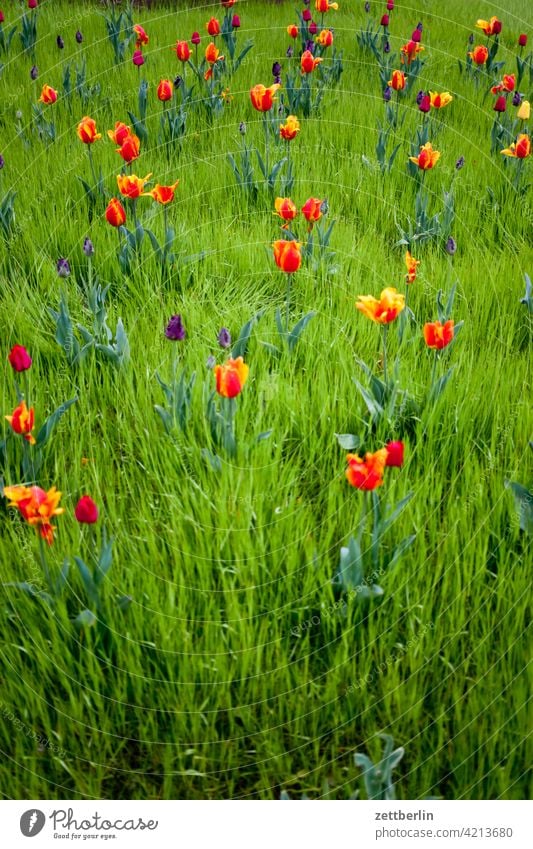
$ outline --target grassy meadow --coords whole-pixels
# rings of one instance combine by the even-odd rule
[[[25,345],[34,361],[24,376],[38,426],[64,401],[77,397],[47,441],[35,479],[20,472],[30,446],[4,420],[1,475],[5,485],[32,483],[61,490],[65,514],[55,518],[56,538],[44,555],[53,580],[71,557],[61,600],[49,603],[38,534],[1,498],[0,576],[1,592],[0,795],[4,798],[319,798],[367,798],[355,752],[379,759],[382,732],[406,750],[393,775],[398,799],[523,799],[530,793],[528,730],[531,538],[521,526],[508,480],[532,489],[531,316],[524,298],[524,274],[533,275],[532,159],[515,181],[517,161],[491,151],[492,79],[476,81],[460,69],[476,19],[498,15],[503,21],[498,58],[505,73],[515,73],[518,34],[533,36],[533,10],[524,2],[399,1],[391,16],[390,45],[396,56],[419,21],[423,23],[421,74],[399,107],[403,119],[390,144],[400,146],[389,174],[380,169],[374,152],[386,109],[375,56],[355,39],[370,19],[377,30],[386,2],[346,2],[326,15],[344,71],[289,145],[295,180],[290,194],[299,209],[309,196],[327,200],[332,231],[330,269],[303,264],[292,280],[290,326],[310,310],[315,312],[294,350],[277,352],[276,307],[284,314],[287,278],[273,262],[271,243],[282,237],[272,194],[263,186],[254,200],[237,185],[227,158],[245,144],[264,150],[262,115],[252,107],[248,90],[257,83],[272,84],[272,62],[281,62],[280,104],[287,67],[288,23],[298,23],[294,4],[241,0],[231,11],[240,14],[239,44],[253,38],[253,47],[229,82],[224,108],[212,118],[191,99],[184,135],[174,145],[161,142],[157,83],[183,73],[173,45],[198,30],[207,46],[206,20],[225,13],[220,4],[156,6],[133,13],[149,35],[142,68],[132,65],[132,42],[122,63],[115,64],[100,4],[41,1],[35,56],[23,51],[17,30],[0,74],[0,200],[14,190],[14,222],[0,237],[0,310],[2,333],[2,418],[18,404],[8,354],[14,344]],[[454,101],[429,115],[429,138],[442,157],[423,182],[432,215],[453,186],[455,255],[437,238],[410,245],[421,266],[409,291],[410,320],[392,323],[388,335],[389,368],[413,404],[373,425],[354,379],[368,386],[361,360],[377,375],[383,374],[381,329],[355,308],[357,298],[392,286],[405,293],[405,246],[397,244],[414,208],[418,183],[406,166],[422,116],[416,104],[417,90],[450,91]],[[104,218],[105,201],[98,196],[92,216],[81,178],[93,186],[87,147],[75,131],[84,115],[93,117],[103,138],[90,147],[94,165],[110,198],[123,163],[106,131],[138,110],[140,80],[148,81],[147,135],[132,171],[166,186],[180,180],[167,219],[175,231],[175,264],[164,273],[147,236],[128,273],[118,263],[119,234]],[[411,534],[415,538],[400,560],[378,576],[383,595],[366,603],[335,585],[341,547],[357,532],[364,494],[345,480],[346,453],[335,434],[357,434],[371,453],[392,439],[405,442],[404,467],[388,470],[379,497],[392,506],[414,493],[388,532],[384,551]],[[87,290],[88,266],[107,291],[108,324],[113,330],[122,318],[131,356],[120,368],[94,351],[74,366],[57,340],[53,311],[64,297],[74,325],[92,326]],[[221,364],[231,354],[216,342],[221,327],[228,328],[235,343],[244,324],[258,313],[244,356],[251,372],[235,404],[236,453],[214,447],[204,410],[215,385],[208,357]],[[425,403],[436,353],[425,347],[421,326],[437,318],[436,294],[456,285],[453,318],[463,329],[437,364],[438,375],[454,368],[436,404]],[[105,528],[113,540],[113,559],[96,612],[73,557],[99,543]],[[163,383],[196,373],[186,430],[162,422]],[[45,82],[58,91],[57,103],[42,108],[44,120],[55,122],[55,140],[38,137],[34,108]],[[85,60],[89,96],[64,96],[64,70]],[[137,214],[161,242],[164,211],[149,198],[139,198]],[[76,501],[87,492],[100,507],[99,523],[83,527],[73,518]],[[187,336],[179,342],[164,337],[172,314],[181,314]],[[4,30],[19,23],[27,3],[6,2]],[[527,69],[518,90],[533,100],[533,85]],[[82,251],[85,236],[95,245],[90,264]],[[60,256],[71,264],[67,278],[56,273]],[[94,612],[83,624],[73,621],[83,608]]]

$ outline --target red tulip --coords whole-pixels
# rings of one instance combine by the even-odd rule
[[[404,443],[401,441],[391,441],[385,445],[387,452],[386,466],[393,467],[402,467],[404,460]]]
[[[29,369],[32,364],[32,359],[24,346],[18,345],[14,345],[8,356],[8,360],[15,372],[22,372]]]
[[[81,524],[94,524],[97,522],[99,514],[98,507],[90,496],[84,495],[79,500],[75,509],[75,516],[77,521]]]

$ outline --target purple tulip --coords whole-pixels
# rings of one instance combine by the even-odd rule
[[[37,66],[33,65],[30,71],[30,76],[33,81],[37,80],[38,74],[38,70]]]
[[[221,347],[225,349],[231,347],[231,336],[230,332],[226,327],[222,327],[218,334],[217,339]]]
[[[78,30],[75,35],[76,42],[79,44],[81,44],[83,40],[83,36],[81,32],[81,31]]]
[[[445,248],[447,253],[452,256],[456,253],[457,247],[455,240],[450,236],[447,241]]]
[[[94,246],[90,238],[86,237],[83,244],[83,251],[85,255],[89,258],[94,255]]]
[[[59,258],[56,265],[57,273],[60,278],[67,278],[70,274],[70,268],[69,261],[65,258]]]
[[[165,335],[169,340],[176,341],[182,341],[185,337],[186,333],[182,321],[182,317],[179,315],[172,315],[165,330]]]
[[[64,42],[61,36],[59,35],[58,35],[56,40],[57,46],[59,49],[63,49],[64,47]]]

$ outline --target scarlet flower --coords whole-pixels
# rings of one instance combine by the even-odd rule
[[[101,134],[97,133],[96,122],[92,118],[85,116],[78,125],[77,132],[79,139],[85,144],[92,144],[97,140],[101,139]]]
[[[356,308],[362,312],[367,317],[379,324],[385,325],[396,319],[399,314],[405,307],[405,296],[397,292],[396,288],[392,287],[388,287],[382,291],[379,300],[372,296],[359,296],[359,300],[356,304]]]
[[[528,39],[527,34],[520,34],[518,39],[518,43],[520,47],[525,47],[527,44]]]
[[[405,75],[401,70],[393,70],[391,80],[388,81],[388,85],[392,87],[395,91],[399,91],[404,89],[406,84],[406,80]]]
[[[119,190],[122,195],[131,199],[136,199],[143,193],[146,182],[150,179],[151,173],[144,178],[138,178],[135,174],[129,175],[117,175],[117,182]]]
[[[165,79],[161,80],[157,88],[157,95],[158,99],[162,102],[166,102],[171,100],[173,95],[173,87],[171,81]]]
[[[190,50],[189,45],[187,41],[177,41],[175,49],[178,60],[184,63],[188,61],[190,57]]]
[[[308,74],[312,72],[323,60],[319,57],[315,58],[312,53],[308,49],[302,53],[301,60],[301,69],[304,74]]]
[[[385,447],[387,451],[386,466],[391,467],[402,467],[404,460],[404,443],[401,441],[391,441],[387,443]]]
[[[430,142],[428,142],[421,147],[418,157],[408,157],[414,163],[422,170],[428,170],[434,167],[440,157],[440,152],[434,151]]]
[[[321,208],[323,201],[319,199],[311,197],[306,202],[302,208],[302,213],[308,222],[312,225],[321,218],[322,214]]]
[[[302,12],[302,18],[307,24],[312,18],[312,14],[310,10],[305,8]]]
[[[316,35],[317,31],[318,31],[318,27],[315,21],[311,21],[309,25],[309,34],[312,35]]]
[[[11,350],[8,356],[8,360],[14,371],[19,373],[29,369],[32,364],[32,359],[24,346],[18,345],[14,345]]]
[[[412,61],[416,58],[417,54],[425,49],[422,45],[418,43],[413,40],[411,40],[401,47],[400,51],[402,55],[402,64],[405,60],[404,57],[406,58],[408,67]]]
[[[126,221],[126,213],[120,201],[116,198],[111,198],[105,212],[105,217],[108,223],[115,227],[121,227]]]
[[[4,14],[2,10],[0,10],[0,24],[3,23],[4,23],[5,19]]]
[[[140,150],[140,140],[136,135],[129,133],[124,138],[120,147],[117,151],[124,161],[129,164],[139,156]]]
[[[489,22],[481,19],[477,20],[476,25],[475,23],[476,28],[482,29],[486,36],[490,36],[495,35],[501,33],[502,25],[496,16],[492,16]]]
[[[440,350],[450,344],[454,337],[454,320],[448,320],[443,324],[439,321],[425,324],[423,330],[424,338],[427,346],[431,349]]]
[[[287,28],[287,32],[288,34],[291,38],[296,39],[298,36],[299,31],[297,26],[294,24],[290,24]]]
[[[491,92],[494,94],[504,91],[506,92],[510,92],[514,91],[516,83],[516,79],[514,74],[504,74],[502,79],[500,83],[496,85],[491,88]]]
[[[502,113],[506,111],[507,102],[505,96],[500,95],[495,102],[493,108],[497,112]]]
[[[317,43],[324,47],[330,47],[333,43],[333,33],[327,29],[323,29],[319,34],[316,39]]]
[[[241,23],[240,18],[236,13],[232,18],[231,22],[232,28],[236,29],[241,27]]]
[[[39,97],[39,101],[47,105],[55,103],[57,100],[57,91],[50,86],[46,84],[42,86],[41,96]]]
[[[50,524],[53,517],[64,513],[64,508],[59,508],[58,505],[62,494],[53,487],[46,492],[38,486],[28,487],[21,485],[4,488],[3,494],[9,501],[8,507],[17,507],[24,520],[35,527],[45,541],[50,545],[53,541],[55,528]]]
[[[435,93],[430,91],[430,99],[431,105],[435,108],[442,108],[448,105],[453,99],[453,98],[449,92]]]
[[[214,371],[216,382],[216,390],[219,395],[229,398],[233,398],[240,394],[249,374],[249,367],[244,362],[242,356],[235,359],[230,358],[222,365],[215,365]]]
[[[34,427],[34,408],[27,409],[26,401],[22,400],[10,416],[4,416],[9,423],[16,434],[23,435],[25,440],[34,445],[36,441],[32,435],[32,431]]]
[[[230,8],[235,4],[236,0],[221,0],[223,7],[228,8]]]
[[[173,201],[174,197],[175,191],[179,183],[178,179],[174,184],[167,186],[163,186],[157,183],[154,188],[144,196],[151,196],[158,204],[165,205]]]
[[[377,488],[383,484],[383,475],[387,460],[387,448],[382,448],[374,453],[366,452],[364,459],[355,454],[347,454],[348,467],[346,470],[346,477],[349,483],[354,487],[363,491],[371,491]]]
[[[261,84],[255,85],[250,91],[250,96],[252,104],[257,111],[266,112],[271,109],[275,99],[275,95],[281,86],[276,83],[267,88]]]
[[[295,219],[298,213],[297,207],[290,198],[277,197],[274,204],[276,213],[283,221],[287,222]],[[289,224],[285,224],[284,227],[287,228]]]
[[[389,15],[387,14],[383,14],[380,23],[380,25],[384,27],[388,27],[389,25]]]
[[[206,24],[206,28],[208,33],[211,37],[215,37],[219,35],[221,31],[219,22],[216,18],[212,17]]]
[[[99,511],[97,505],[89,495],[84,495],[79,500],[75,508],[75,516],[77,521],[81,524],[94,524],[98,521]]]
[[[516,143],[512,143],[509,148],[502,150],[500,153],[520,159],[526,159],[531,153],[531,141],[528,135],[524,134],[519,134]]]
[[[338,3],[335,2],[331,3],[327,0],[316,0],[315,5],[315,10],[323,14],[331,9],[338,10]]]
[[[489,53],[488,48],[484,45],[477,45],[468,54],[475,64],[479,66],[483,65],[487,60]]]
[[[300,131],[300,125],[299,121],[297,117],[292,115],[287,116],[285,124],[280,125],[280,137],[288,141],[293,140]]]
[[[273,243],[274,257],[277,266],[283,271],[287,273],[294,273],[301,267],[302,258],[300,250],[301,244],[295,241],[278,240]]]
[[[149,43],[149,38],[144,28],[140,25],[137,24],[133,26],[133,30],[137,37],[136,42],[136,46],[140,47]]]
[[[410,253],[407,249],[405,256],[405,262],[407,270],[406,281],[409,284],[415,281],[417,272],[417,268],[420,264],[420,260],[415,259]]]
[[[108,137],[115,143],[120,146],[121,146],[124,140],[127,136],[131,134],[131,128],[123,123],[117,121],[115,124],[115,130],[107,130]]]

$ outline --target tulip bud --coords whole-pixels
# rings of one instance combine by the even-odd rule
[[[471,46],[474,42],[474,35],[475,34],[471,33],[468,38],[468,42]]]
[[[417,93],[416,102],[419,106],[425,93],[424,90],[419,90],[419,92]]]
[[[392,91],[390,86],[386,86],[383,93],[383,98],[385,102],[389,102],[391,99],[392,95]]]
[[[165,337],[172,341],[181,341],[185,338],[186,334],[181,315],[173,315],[170,319],[165,330]]]
[[[83,252],[89,259],[94,255],[94,246],[90,238],[86,237],[83,244]]]
[[[214,367],[216,363],[216,359],[213,355],[209,355],[206,361],[206,368],[211,371]]]
[[[240,27],[241,25],[240,18],[236,13],[232,18],[231,24],[233,29],[241,28]]]
[[[505,96],[501,95],[497,99],[493,107],[494,111],[501,113],[505,112],[507,103]]]
[[[291,44],[287,49],[286,53],[286,57],[290,59],[291,58],[292,58],[294,54],[294,50]]]
[[[498,20],[496,20],[493,25],[493,34],[498,35],[501,33],[502,29],[502,23]]]
[[[385,43],[384,47],[384,51],[387,55],[390,51],[390,42],[387,40]]]
[[[518,43],[520,47],[526,47],[528,38],[526,34],[520,34],[518,39]]]
[[[32,364],[32,359],[24,346],[18,345],[14,345],[8,356],[8,360],[14,371],[19,372],[19,373],[28,370]]]
[[[4,14],[2,10],[0,10],[0,24],[4,22],[5,19]]]
[[[517,91],[516,91],[513,96],[512,103],[514,107],[519,106],[522,100],[522,98],[521,94]]]
[[[96,504],[90,496],[84,495],[79,500],[75,509],[75,516],[77,521],[81,524],[94,524],[97,522],[99,514],[98,508]]]
[[[182,84],[183,80],[181,76],[180,75],[176,75],[173,82],[175,88],[178,89]]]
[[[465,163],[465,159],[464,156],[460,156],[455,165],[456,170],[458,171],[462,169]]]
[[[387,6],[386,7],[388,11],[392,11],[394,8],[394,0],[389,0],[389,2],[387,2]]]
[[[133,64],[138,67],[142,66],[144,63],[144,58],[141,50],[135,50],[132,57]]]
[[[38,0],[28,0],[28,7],[29,9],[33,9],[37,8],[38,2]]]
[[[281,65],[279,62],[275,61],[272,66],[272,74],[275,78],[281,74],[281,69],[282,71]]]
[[[225,349],[231,347],[231,334],[227,328],[223,327],[219,332],[217,339],[220,346]]]
[[[309,33],[312,35],[316,35],[318,28],[316,22],[312,21],[309,26]]]
[[[420,30],[416,29],[415,29],[412,34],[411,39],[413,42],[418,43],[421,41],[421,34]]]
[[[385,463],[386,466],[391,467],[402,467],[404,460],[404,443],[401,441],[392,441],[387,443],[385,447],[387,451],[387,457]]]
[[[81,32],[81,31],[78,30],[75,35],[76,42],[80,45],[83,41],[83,36]]]
[[[447,241],[446,244],[445,248],[447,253],[452,256],[456,253],[457,247],[456,243],[453,237],[450,236]]]
[[[246,134],[246,130],[247,130],[245,122],[240,122],[239,127],[239,131],[242,136],[243,136]]]
[[[380,25],[384,27],[388,27],[389,25],[389,15],[387,14],[383,14],[382,19],[381,17]]]
[[[200,44],[201,39],[199,33],[195,31],[193,33],[191,37],[191,43],[196,46]]]
[[[65,258],[59,258],[56,265],[58,276],[61,278],[67,278],[70,274],[70,266],[68,260]]]
[[[3,156],[3,155],[0,154],[0,170],[2,170],[3,169],[5,164],[5,160]]]
[[[431,106],[431,100],[429,94],[424,94],[420,101],[419,106],[419,110],[423,113],[429,113]]]
[[[422,22],[418,22],[416,29],[420,32],[424,31],[423,30],[423,26]]]
[[[311,20],[312,16],[311,11],[308,9],[304,9],[302,13],[302,18],[305,22],[309,22]]]
[[[57,46],[59,49],[63,49],[64,47],[64,42],[61,36],[59,35],[58,35],[56,40]]]
[[[370,11],[370,2],[365,2],[365,4],[364,8],[366,13],[369,13]]]
[[[30,76],[33,81],[35,81],[37,79],[38,75],[38,70],[37,66],[32,66],[31,70],[30,71]]]

